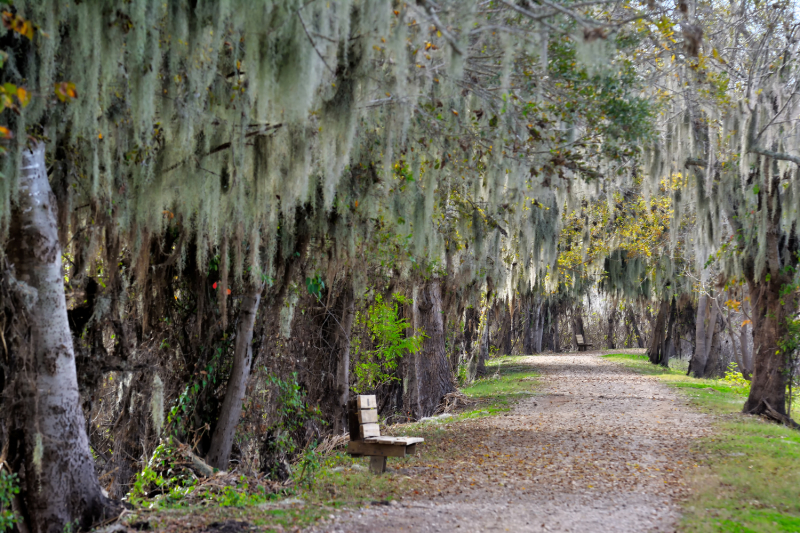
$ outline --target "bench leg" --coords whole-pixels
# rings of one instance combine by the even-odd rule
[[[372,473],[377,474],[381,474],[385,472],[386,468],[386,457],[382,456],[370,456],[370,469]]]

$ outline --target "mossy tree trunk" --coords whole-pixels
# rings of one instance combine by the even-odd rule
[[[344,287],[339,298],[341,303],[340,316],[336,324],[331,325],[334,329],[334,349],[336,353],[336,417],[334,421],[334,431],[338,434],[347,429],[347,402],[349,398],[350,388],[349,380],[350,374],[350,340],[355,313],[355,303],[352,280],[349,276],[344,279]]]
[[[44,144],[40,143],[22,153],[17,202],[12,208],[8,257],[13,264],[16,277],[36,291],[36,298],[28,313],[28,330],[29,349],[24,352],[26,360],[17,362],[15,386],[24,417],[20,419],[21,427],[15,428],[16,448],[24,450],[25,477],[23,485],[25,510],[32,533],[62,531],[73,523],[84,529],[118,511],[118,507],[103,495],[97,478],[86,432],[86,422],[80,406],[73,342],[68,322],[62,270],[62,251],[58,236],[55,197],[51,190],[46,170]]]
[[[760,414],[772,409],[786,416],[786,385],[788,356],[781,348],[780,344],[788,334],[787,319],[796,312],[797,304],[796,290],[791,288],[792,280],[783,265],[780,251],[781,231],[779,226],[781,215],[779,174],[774,171],[772,181],[765,180],[770,186],[768,192],[762,190],[760,194],[766,196],[766,208],[769,214],[766,236],[766,270],[759,278],[751,268],[745,271],[749,292],[754,335],[754,365],[749,396],[743,408],[746,413]],[[793,254],[787,251],[783,260],[795,266]],[[764,173],[768,175],[770,165],[768,160],[764,165]]]
[[[223,470],[227,469],[235,435],[235,431],[241,414],[241,407],[246,391],[247,381],[250,374],[252,359],[252,345],[254,325],[261,298],[262,286],[249,286],[248,291],[244,294],[240,307],[237,327],[232,369],[227,384],[226,392],[212,438],[207,460],[211,466]]]
[[[455,390],[450,371],[445,344],[442,313],[442,302],[440,286],[438,280],[430,280],[414,289],[413,308],[413,324],[416,335],[424,332],[425,336],[422,347],[415,360],[417,395],[416,418],[422,418],[433,414],[445,395]]]

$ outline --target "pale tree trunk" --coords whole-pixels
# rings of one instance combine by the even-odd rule
[[[752,379],[753,365],[753,357],[750,343],[752,342],[752,334],[749,325],[743,325],[740,331],[740,343],[741,347],[743,368],[741,370],[744,376],[748,379]]]
[[[442,314],[442,302],[439,282],[435,280],[429,280],[419,287],[415,288],[413,306],[414,329],[416,334],[424,333],[426,336],[422,344],[422,348],[416,358],[417,411],[415,414],[416,418],[422,418],[433,414],[445,395],[455,390],[448,362],[445,343]]]
[[[534,344],[533,342],[534,353],[538,353],[542,352],[543,343],[544,325],[544,320],[545,320],[543,304],[537,304],[537,317],[536,328],[534,332]]]
[[[245,396],[247,381],[250,374],[252,359],[252,344],[254,324],[260,302],[262,288],[260,286],[251,288],[243,297],[240,308],[236,334],[232,369],[227,384],[226,392],[214,432],[212,436],[208,457],[208,462],[211,466],[223,470],[227,469],[234,440],[236,427],[240,418],[242,402]]]
[[[63,281],[61,248],[58,237],[55,198],[48,181],[45,164],[45,146],[39,142],[31,151],[26,150],[22,153],[17,203],[12,207],[10,237],[7,251],[17,278],[37,291],[37,298],[29,310],[30,349],[17,371],[16,384],[25,415],[20,430],[25,458],[25,482],[23,497],[32,532],[60,532],[74,523],[83,529],[119,510],[102,493],[95,471],[86,431],[86,423],[80,405],[72,337],[68,322]]]
[[[338,412],[334,424],[334,431],[338,434],[348,427],[347,422],[347,406],[350,388],[349,382],[350,368],[350,340],[355,311],[355,305],[352,281],[349,277],[345,279],[345,286],[342,297],[341,321],[333,327],[336,329],[335,348],[338,353],[336,375],[336,391]]]
[[[608,323],[607,336],[607,347],[610,349],[616,349],[615,336],[615,332],[617,315],[618,305],[617,300],[613,298],[607,322]]]
[[[705,371],[706,361],[708,351],[706,347],[706,326],[708,302],[708,296],[702,293],[699,298],[696,319],[695,350],[689,365],[689,373],[697,377],[702,377]]]

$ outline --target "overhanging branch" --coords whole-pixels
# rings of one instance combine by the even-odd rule
[[[752,147],[750,152],[769,157],[774,159],[792,162],[800,166],[800,156],[797,156],[785,153],[777,152],[760,148],[758,147]]]

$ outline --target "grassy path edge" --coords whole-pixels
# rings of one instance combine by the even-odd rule
[[[800,432],[765,421],[760,418],[741,414],[741,409],[747,394],[747,388],[733,385],[725,381],[692,378],[675,369],[667,369],[650,364],[645,356],[630,354],[608,354],[603,358],[620,363],[640,373],[654,376],[676,390],[687,399],[692,407],[711,416],[715,432],[711,437],[698,439],[695,451],[699,457],[696,472],[687,479],[692,495],[684,504],[681,530],[696,532],[800,532]]]

